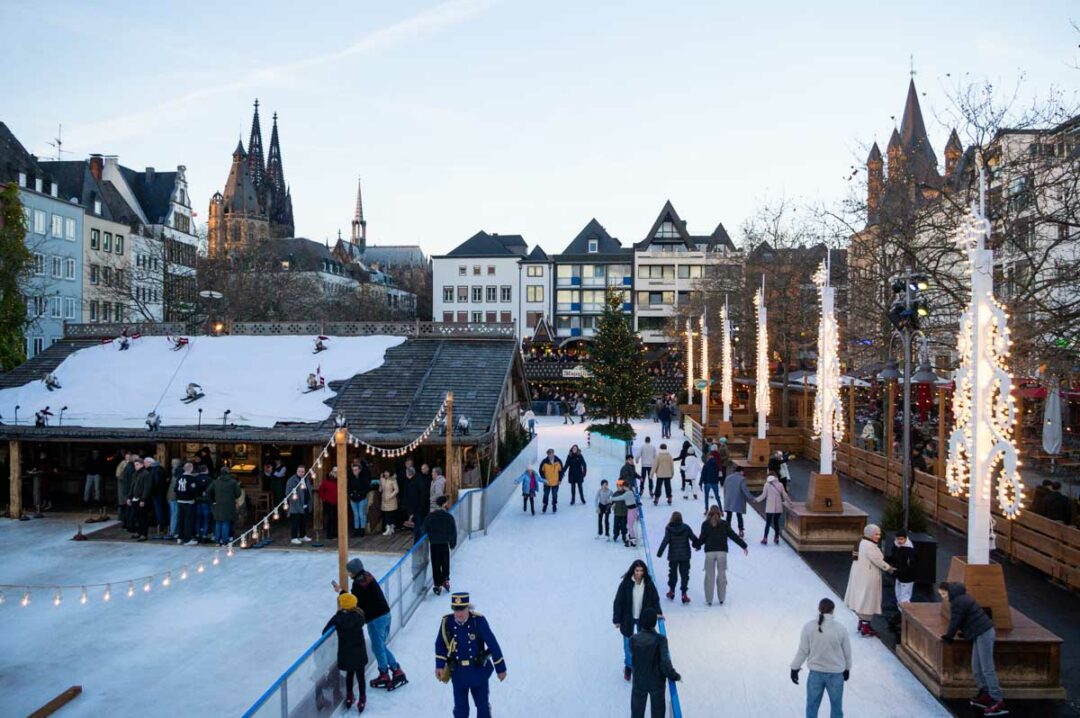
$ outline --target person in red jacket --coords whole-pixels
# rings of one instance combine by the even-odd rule
[[[335,466],[319,485],[318,492],[319,497],[323,504],[323,511],[324,527],[327,539],[337,537],[337,513],[338,495],[337,480],[338,470]]]

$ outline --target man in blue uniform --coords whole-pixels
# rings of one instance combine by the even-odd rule
[[[470,691],[477,708],[477,718],[490,718],[491,712],[489,701],[489,677],[495,671],[500,681],[506,679],[506,667],[501,649],[487,622],[486,618],[472,610],[469,593],[458,592],[451,595],[452,614],[444,616],[435,643],[436,665],[436,677],[443,681],[452,679],[454,695],[453,718],[468,718],[470,711],[468,699]]]

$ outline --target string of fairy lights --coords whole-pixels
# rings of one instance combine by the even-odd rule
[[[150,574],[108,581],[70,584],[52,583],[26,584],[0,584],[0,606],[8,604],[9,595],[16,598],[18,605],[24,608],[31,605],[35,592],[51,596],[51,603],[57,607],[62,606],[66,595],[77,594],[79,604],[86,605],[96,598],[108,604],[117,594],[127,598],[151,594],[155,588],[164,589],[221,566],[235,555],[235,548],[246,549],[253,547],[270,534],[272,523],[288,515],[290,501],[300,501],[300,491],[306,491],[336,445],[336,432],[329,439],[291,492],[248,529],[223,546],[216,547],[212,554],[184,562]],[[390,448],[375,446],[358,438],[349,431],[347,440],[349,445],[360,449],[371,455],[389,458],[404,456],[419,447],[437,428],[447,412],[448,396],[443,401],[429,425],[413,440],[402,446]]]

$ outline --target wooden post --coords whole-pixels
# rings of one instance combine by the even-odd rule
[[[453,411],[453,391],[447,392],[445,457],[444,468],[446,483],[446,494],[451,505],[456,502],[457,496],[457,478],[454,474],[452,466],[453,464],[453,442],[452,440],[454,428]]]
[[[315,452],[312,464],[313,469],[312,474],[312,484],[310,488],[312,497],[313,507],[312,519],[313,523],[312,530],[314,534],[316,544],[321,546],[320,533],[322,529],[323,517],[322,513],[324,509],[322,500],[319,496],[318,491],[324,476],[328,470],[325,464],[319,465],[317,463],[321,457],[321,449],[315,446]]]
[[[937,450],[936,473],[939,478],[945,477],[945,430],[946,412],[945,408],[946,404],[944,388],[938,388],[937,392],[938,404],[938,415]]]
[[[169,460],[167,448],[167,444],[163,442],[156,442],[156,448],[155,457],[161,466],[166,470],[169,466]]]
[[[851,447],[856,445],[855,426],[855,396],[857,388],[853,380],[849,388],[849,399],[848,422],[849,429],[848,434],[848,443]]]
[[[21,443],[13,438],[9,442],[9,456],[10,470],[9,474],[10,490],[9,517],[13,519],[21,518],[23,506],[22,497]]]
[[[337,538],[338,544],[339,584],[343,587],[348,586],[346,564],[348,560],[348,505],[347,484],[349,473],[347,464],[348,458],[348,430],[344,427],[339,427],[335,433],[335,439],[337,452],[336,463],[338,472],[337,491]]]

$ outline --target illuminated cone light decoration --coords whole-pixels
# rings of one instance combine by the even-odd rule
[[[689,317],[686,321],[686,367],[687,389],[687,403],[692,404],[694,393],[694,363],[693,344],[692,321]]]
[[[814,281],[819,290],[821,305],[821,314],[819,322],[817,349],[817,390],[815,398],[813,421],[814,435],[820,437],[820,473],[826,475],[832,475],[835,445],[843,438],[844,426],[838,346],[838,327],[834,312],[835,292],[830,283],[830,260],[828,255],[814,275]]]
[[[700,365],[701,377],[706,385],[702,392],[701,398],[702,402],[701,421],[703,426],[708,425],[708,405],[710,393],[709,387],[710,375],[708,353],[708,335],[705,311],[701,316],[701,361]]]
[[[756,386],[755,403],[757,414],[757,439],[766,439],[767,419],[770,408],[770,396],[768,352],[767,312],[764,296],[764,277],[762,283],[762,288],[757,291],[755,298],[756,302],[757,320],[756,371]]]
[[[723,408],[723,421],[730,422],[731,418],[731,406],[733,398],[732,369],[733,371],[731,325],[729,315],[727,299],[721,311],[722,329],[721,370],[721,388]]]
[[[1023,500],[1023,486],[1018,470],[1019,460],[1012,436],[1015,414],[1011,377],[1006,366],[1010,343],[1006,311],[993,297],[993,251],[986,248],[990,233],[990,223],[985,216],[985,179],[980,170],[980,199],[978,208],[973,207],[957,237],[962,249],[967,252],[971,274],[971,301],[961,320],[958,341],[959,366],[954,374],[956,387],[953,400],[954,428],[950,436],[946,480],[950,493],[955,496],[969,495],[967,563],[989,564],[991,524],[990,512],[993,483],[997,478],[997,498],[1003,514],[1011,520],[1019,515]]]

